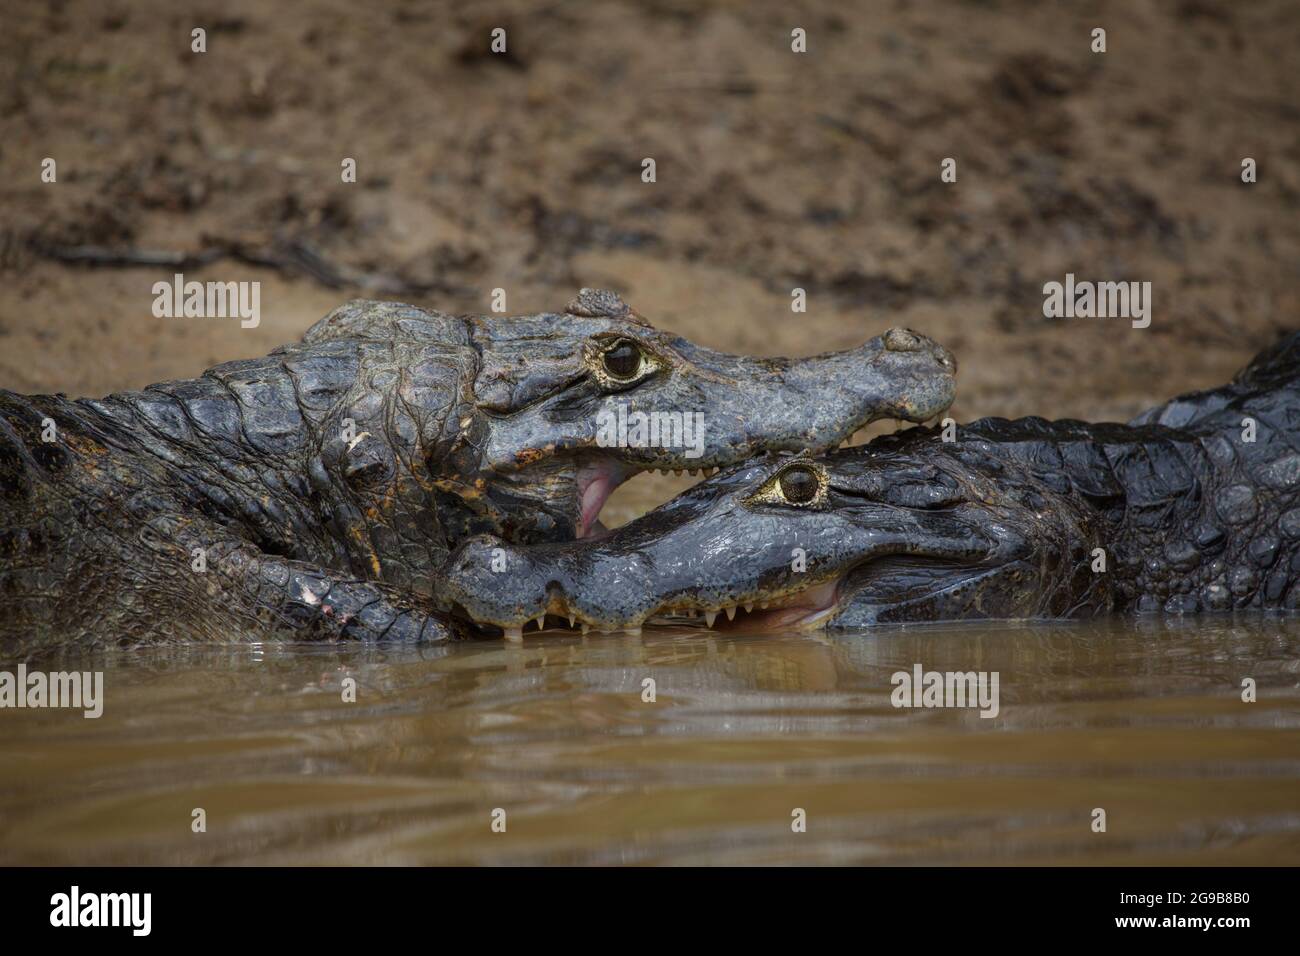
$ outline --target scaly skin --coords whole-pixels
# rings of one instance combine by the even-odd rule
[[[571,617],[601,629],[639,628],[647,620],[729,617],[741,608],[740,626],[848,629],[893,622],[1087,617],[1111,612],[1186,612],[1300,608],[1300,336],[1298,332],[1260,355],[1228,386],[1175,399],[1126,425],[1067,421],[985,419],[959,428],[954,442],[942,441],[942,429],[916,428],[822,456],[768,457],[734,467],[599,541],[504,549],[509,574],[492,587],[484,550],[500,544],[484,538],[468,541],[450,558],[440,594],[479,623],[512,628],[543,613]],[[802,570],[794,568],[799,550],[806,556]]]
[[[722,468],[768,449],[832,448],[865,422],[887,415],[919,421],[939,414],[952,400],[955,362],[926,338],[898,329],[851,351],[801,360],[759,360],[719,354],[654,329],[612,293],[584,289],[565,312],[515,317],[451,316],[394,303],[350,302],[313,326],[301,342],[260,359],[218,365],[200,377],[88,401],[0,392],[0,651],[7,657],[71,643],[262,639],[277,634],[301,639],[438,640],[455,630],[430,597],[433,572],[462,538],[488,532],[515,543],[571,540],[597,530],[599,507],[620,482],[643,469]],[[685,449],[599,447],[598,414],[621,404],[632,410],[705,412],[704,454],[689,458]],[[615,375],[608,354],[617,346],[629,358]]]

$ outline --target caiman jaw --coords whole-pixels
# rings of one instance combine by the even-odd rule
[[[575,479],[577,494],[577,513],[574,524],[577,538],[586,538],[603,532],[605,528],[599,519],[603,507],[615,490],[637,474],[655,472],[666,475],[670,473],[680,477],[684,474],[706,478],[720,470],[716,467],[681,469],[658,468],[640,469],[626,465],[612,458],[602,457],[590,457],[578,466]]]
[[[650,623],[663,624],[680,623],[674,618],[702,619],[708,628],[713,628],[715,623],[724,625],[734,621],[736,627],[748,630],[816,630],[837,610],[841,580],[837,578],[776,597],[705,609],[688,606],[666,606],[653,614]]]
[[[591,630],[603,633],[621,632],[640,634],[643,624],[664,625],[691,625],[701,622],[709,629],[733,624],[736,628],[750,630],[817,630],[838,610],[841,577],[767,599],[712,606],[695,602],[676,601],[662,606],[640,620],[615,623],[590,619],[580,611],[572,610],[562,594],[555,594],[529,618],[502,620],[472,618],[475,624],[499,627],[508,639],[520,640],[525,631],[542,631],[548,627],[578,629],[584,634]]]

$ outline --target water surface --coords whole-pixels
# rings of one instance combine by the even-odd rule
[[[832,636],[648,630],[643,636],[553,634],[514,646],[489,641],[415,650],[271,645],[137,650],[56,665],[105,670],[105,710],[98,721],[67,711],[0,710],[0,863],[679,863],[952,863],[1300,864],[1300,620],[1259,619],[924,627]],[[927,670],[998,671],[1001,712],[985,720],[974,710],[893,708],[891,674],[919,663]],[[1258,682],[1258,703],[1241,702],[1244,677]],[[206,810],[207,832],[191,832],[193,809]],[[1107,832],[1092,832],[1092,810],[1107,813]],[[806,812],[807,832],[791,832],[795,807]],[[655,680],[657,701],[642,701],[644,679]],[[356,680],[357,702],[342,700],[347,677]],[[497,809],[505,811],[505,833],[491,829]]]

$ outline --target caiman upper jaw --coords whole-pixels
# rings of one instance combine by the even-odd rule
[[[892,418],[920,424],[940,415],[950,407],[955,397],[956,360],[948,351],[928,337],[904,328],[894,328],[859,349],[813,357],[793,364],[785,378],[803,407],[814,437],[820,439],[807,446],[815,451],[828,451],[859,428],[877,419]]]

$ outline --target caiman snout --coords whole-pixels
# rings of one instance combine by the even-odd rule
[[[828,450],[848,438],[858,428],[880,418],[893,418],[915,423],[925,422],[946,412],[955,397],[957,364],[953,355],[928,336],[905,328],[893,328],[857,349],[821,355],[792,362],[784,374],[784,383],[800,408],[807,435],[814,439],[805,446],[815,451]]]
[[[616,630],[627,620],[640,620],[654,608],[646,584],[648,577],[635,554],[585,553],[563,545],[517,547],[493,536],[481,535],[465,541],[450,557],[433,590],[450,610],[463,613],[476,622],[500,626],[508,639],[520,639],[524,625],[535,621],[540,630],[547,615],[563,619],[571,628],[580,624],[584,633],[593,622],[609,621],[608,630]]]
[[[895,352],[929,352],[940,366],[954,373],[957,369],[956,359],[950,352],[928,337],[901,327],[896,327],[887,331],[882,338],[886,349]]]

